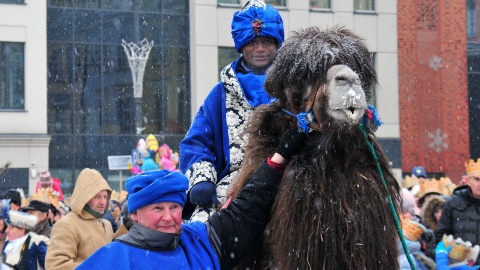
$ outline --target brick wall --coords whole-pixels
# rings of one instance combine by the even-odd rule
[[[402,151],[402,171],[410,174],[412,166],[424,166],[428,173],[443,173],[455,182],[459,180],[464,170],[464,162],[469,159],[469,143],[467,85],[466,32],[466,0],[398,0],[398,44],[400,119]]]

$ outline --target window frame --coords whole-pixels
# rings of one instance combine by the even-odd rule
[[[26,67],[25,58],[25,42],[15,42],[1,41],[2,46],[0,46],[0,72],[5,71],[5,81],[0,81],[0,85],[1,84],[5,85],[4,92],[0,92],[0,111],[25,111],[25,65]],[[15,55],[11,50],[13,45],[22,45],[17,49],[21,50],[21,60],[17,62],[11,58]],[[18,85],[14,85],[8,80],[13,76],[20,74],[21,73],[22,80],[19,85],[21,89],[12,89]],[[16,106],[12,100],[18,98],[23,99],[23,103],[19,103],[19,106]],[[13,88],[11,89],[7,89],[9,84]],[[20,69],[20,72],[14,73]],[[10,98],[6,97],[10,95]],[[0,87],[0,91],[2,90]],[[5,103],[5,105],[1,104]]]
[[[376,5],[375,0],[354,0],[353,3],[354,14],[355,13],[373,14],[376,13],[376,9],[375,11]],[[371,5],[371,9],[360,9],[356,7],[360,1],[363,2],[369,2],[368,5]]]

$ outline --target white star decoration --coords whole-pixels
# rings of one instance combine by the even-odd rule
[[[429,66],[436,71],[442,67],[442,59],[436,55],[434,55],[429,61]]]
[[[445,141],[448,137],[448,135],[444,133],[442,133],[440,129],[436,129],[434,133],[428,133],[428,136],[431,140],[431,144],[430,142],[429,147],[436,151],[438,153],[439,153],[444,149],[448,149],[448,145]]]

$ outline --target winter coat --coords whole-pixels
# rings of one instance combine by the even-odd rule
[[[461,186],[455,190],[451,199],[446,202],[443,208],[442,215],[436,231],[436,236],[437,242],[441,240],[444,234],[451,235],[456,239],[460,237],[463,241],[470,241],[474,245],[480,245],[480,199],[473,198],[470,187],[466,186]],[[480,258],[477,258],[476,264],[480,264]]]
[[[433,195],[435,196],[431,196],[424,204],[424,206],[422,209],[421,214],[420,212],[422,222],[426,227],[434,231],[436,230],[438,223],[434,215],[435,214],[435,210],[438,206],[442,208],[446,201],[446,200],[439,196]]]
[[[275,99],[268,95],[263,86],[266,75],[248,73],[242,65],[243,57],[225,67],[221,73],[221,80],[210,92],[196,115],[188,132],[180,144],[180,171],[186,175],[189,180],[189,190],[196,184],[203,181],[209,181],[215,183],[218,200],[223,204],[226,200],[227,188],[237,174],[243,160],[246,140],[242,133],[255,107],[270,102]],[[198,208],[191,219],[204,221],[217,210],[213,208]],[[188,204],[183,211],[188,212]],[[188,215],[183,217],[188,218]]]
[[[56,222],[52,229],[51,236],[51,244],[48,250],[46,260],[46,267],[50,270],[60,269],[62,270],[73,269],[101,247],[111,242],[113,235],[112,224],[107,220],[102,218],[98,219],[84,209],[85,205],[98,193],[103,190],[107,190],[110,198],[111,190],[106,180],[97,171],[89,169],[84,169],[78,177],[70,202],[71,211],[63,218]]]
[[[26,237],[17,249],[9,251],[7,247],[10,242],[7,240],[2,251],[2,257],[4,258],[4,262],[8,265],[17,267],[15,269],[24,269],[28,270],[45,269],[45,258],[48,246],[50,242],[48,237],[31,232],[29,232]],[[27,246],[27,240],[28,242],[28,247],[23,255],[24,256],[22,262],[19,262],[23,248],[23,246]],[[5,268],[8,269],[13,269],[15,268]]]
[[[426,256],[421,250],[421,246],[420,242],[416,241],[412,241],[405,239],[406,244],[412,260],[417,270],[424,270],[435,269],[435,262],[431,259]],[[405,253],[402,243],[398,242],[399,257],[398,255],[399,265],[401,270],[410,270],[411,268]]]
[[[144,270],[155,269],[230,269],[235,266],[244,255],[246,251],[262,233],[269,219],[269,214],[282,176],[278,171],[263,163],[250,181],[234,200],[227,207],[209,218],[207,222],[188,222],[182,225],[182,230],[179,235],[166,234],[144,227],[137,223],[127,233],[106,246],[101,248],[76,269],[140,269]],[[169,245],[173,242],[178,243],[177,245]],[[161,241],[162,237],[169,240]]]

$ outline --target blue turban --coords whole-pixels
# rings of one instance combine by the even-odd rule
[[[234,13],[231,28],[232,37],[234,40],[236,50],[240,53],[243,46],[258,36],[270,37],[276,39],[278,46],[282,44],[284,40],[284,32],[283,21],[278,11],[272,6],[261,1],[249,1],[243,9]]]
[[[168,170],[155,170],[149,171],[134,176],[128,179],[125,184],[125,188],[128,193],[128,209],[131,214],[136,210],[144,206],[161,202],[173,202],[178,203],[183,207],[186,200],[186,191],[188,188],[188,179],[182,174],[178,172],[172,172]]]

